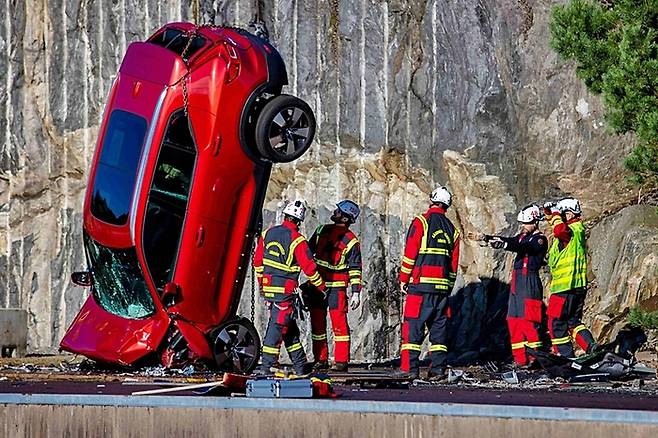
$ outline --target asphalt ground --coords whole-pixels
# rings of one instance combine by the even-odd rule
[[[393,370],[383,367],[375,367],[371,371],[357,366],[347,374],[333,376],[335,390],[339,395],[339,400],[354,401],[414,403],[433,403],[447,405],[483,405],[506,406],[607,409],[633,411],[658,412],[658,380],[572,384],[557,380],[541,380],[536,373],[520,373],[521,384],[509,384],[502,382],[498,373],[488,373],[477,367],[464,370],[474,379],[450,384],[429,384],[407,385],[384,378],[360,379],[362,375],[384,376]],[[175,385],[203,383],[220,379],[221,375],[210,372],[184,372],[166,371],[160,368],[133,370],[123,368],[104,370],[68,355],[9,359],[0,359],[0,394],[27,395],[51,395],[55,394],[78,395],[125,396],[137,391],[171,387]],[[190,390],[164,394],[172,397],[181,396],[191,396],[195,398],[222,398],[218,395],[200,395]],[[653,356],[642,357],[644,362],[656,368]],[[245,395],[235,395],[237,400]]]
[[[456,385],[409,386],[409,388],[366,388],[356,385],[335,385],[340,400],[357,401],[427,403],[524,406],[628,410],[658,412],[658,395],[654,393],[626,390],[621,391],[599,390],[539,389],[534,390],[509,388],[499,389],[464,387]],[[123,382],[77,382],[63,381],[5,380],[0,382],[0,394],[23,394],[116,395],[129,395],[135,391],[168,387],[169,383]],[[210,395],[199,395],[191,390],[165,394],[169,396],[219,397]]]

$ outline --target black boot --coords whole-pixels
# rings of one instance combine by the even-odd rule
[[[344,362],[336,362],[332,368],[331,369],[332,371],[337,372],[347,372],[348,370],[348,364]]]
[[[316,361],[313,366],[313,371],[326,371],[329,369],[329,365],[327,361],[326,360],[322,360],[320,361]]]
[[[448,378],[445,369],[445,368],[440,367],[442,368],[437,368],[431,369],[428,371],[427,378],[428,381],[436,381],[434,382],[442,381]]]
[[[404,380],[415,380],[419,378],[419,371],[417,370],[404,371],[402,370],[396,370],[398,371],[394,371],[391,375],[392,378]]]

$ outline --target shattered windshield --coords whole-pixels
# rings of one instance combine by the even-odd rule
[[[121,249],[114,249],[103,246],[94,241],[85,233],[85,245],[92,273],[94,297],[100,306],[105,310],[111,313],[125,318],[136,319],[142,318],[152,315],[155,311],[155,305],[138,263],[135,248]]]

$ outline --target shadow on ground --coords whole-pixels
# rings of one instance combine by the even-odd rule
[[[450,298],[451,317],[449,324],[448,349],[449,353],[448,360],[451,365],[468,365],[487,360],[506,361],[511,358],[511,353],[506,318],[510,285],[495,278],[481,278],[479,282],[470,283],[453,293]]]

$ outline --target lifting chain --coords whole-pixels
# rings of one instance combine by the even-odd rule
[[[182,88],[184,113],[186,117],[189,117],[188,111],[189,103],[189,95],[187,82],[191,74],[189,65],[189,61],[186,55],[193,41],[198,34],[199,30],[202,26],[196,23],[195,26],[192,30],[187,32],[188,41],[187,41],[186,45],[181,53],[181,58],[182,58],[186,68],[186,72],[182,79]]]
[[[255,267],[253,263],[258,236],[260,235],[260,231],[255,233],[256,238],[254,240],[252,245],[251,256],[251,263],[252,267],[251,272],[251,320],[255,325],[255,317],[256,295],[256,288],[257,290],[256,284],[257,280],[256,279],[256,271]]]
[[[257,283],[255,266],[253,264],[254,257],[258,243],[258,241],[261,237],[263,225],[261,216],[260,220],[259,220],[254,233],[254,237],[251,250],[251,258],[252,270],[251,274],[252,278],[251,303],[251,321],[255,323],[255,309],[256,303]]]

